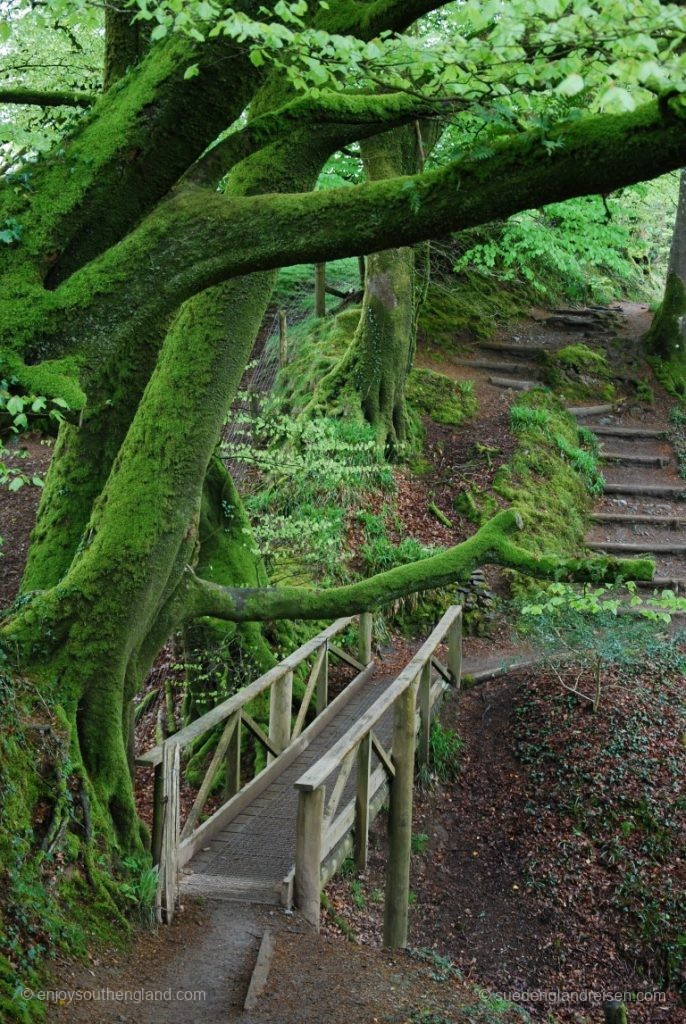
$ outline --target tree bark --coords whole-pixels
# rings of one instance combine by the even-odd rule
[[[666,360],[686,365],[686,169],[681,169],[679,194],[669,259],[664,295],[660,306],[656,312],[646,339],[649,351],[654,355]]]

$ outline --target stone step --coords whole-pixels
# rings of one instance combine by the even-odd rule
[[[630,438],[636,439],[641,438],[664,438],[668,432],[666,428],[662,429],[635,427],[626,427],[610,425],[592,426],[593,432],[600,437],[604,436]]]
[[[525,368],[529,374],[536,374],[537,370],[534,366],[521,363],[499,361],[480,359],[469,359],[457,357],[452,357],[451,361],[453,364],[469,368],[490,370],[495,373],[516,373]]]
[[[647,554],[651,553],[664,555],[669,554],[682,555],[686,554],[686,544],[655,542],[647,540],[639,543],[603,541],[599,542],[586,542],[586,546],[593,551],[621,554]]]
[[[686,578],[655,577],[650,581],[636,581],[636,586],[641,589],[662,590],[670,590],[679,595],[686,595]]]
[[[655,467],[662,468],[668,465],[670,460],[667,456],[654,455],[633,454],[618,452],[612,452],[601,450],[600,455],[604,461],[610,462]]]
[[[540,386],[537,381],[516,379],[490,376],[488,382],[494,386],[509,389],[523,391],[528,391]]]
[[[637,513],[633,514],[619,513],[594,513],[591,517],[592,521],[605,524],[612,523],[629,527],[635,525],[651,525],[657,527],[665,527],[676,529],[686,527],[686,517],[643,514]]]
[[[604,493],[608,495],[616,494],[660,498],[682,501],[686,499],[686,480],[683,487],[677,487],[669,485],[643,485],[632,482],[622,483],[606,483],[604,487]]]
[[[614,412],[615,408],[612,404],[580,407],[567,407],[566,411],[571,415],[580,418],[597,415],[602,415]]]
[[[479,343],[479,348],[501,353],[508,354],[527,359],[535,358],[539,358],[554,350],[548,347],[539,345],[521,345],[513,343],[507,343],[490,341],[483,341]]]

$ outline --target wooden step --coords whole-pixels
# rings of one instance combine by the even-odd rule
[[[530,380],[521,380],[509,378],[505,378],[490,376],[488,382],[494,386],[513,390],[526,391],[533,389],[540,386],[538,382]]]
[[[451,361],[453,364],[469,368],[482,369],[503,373],[516,373],[523,369],[532,374],[537,372],[534,366],[521,363],[505,362],[480,359],[468,359],[456,357],[452,357]]]
[[[640,543],[626,542],[587,542],[586,547],[593,551],[621,554],[641,554],[682,555],[686,554],[686,544],[655,542],[647,540]]]
[[[620,525],[630,526],[642,524],[675,529],[686,527],[686,517],[643,514],[609,513],[594,513],[591,517],[592,521],[605,524],[612,523]]]
[[[610,425],[594,426],[590,429],[599,436],[603,436],[620,437],[633,439],[650,438],[664,438],[668,432],[667,429],[660,429],[636,427],[626,427]]]
[[[567,407],[566,411],[573,416],[581,418],[589,416],[600,415],[615,412],[615,406],[608,404],[604,405],[581,407]]]
[[[610,495],[616,494],[660,498],[679,501],[686,500],[686,480],[683,487],[677,487],[669,485],[642,485],[631,482],[623,483],[606,483],[604,487],[604,493]]]
[[[604,461],[610,462],[661,468],[669,464],[670,460],[667,456],[657,456],[638,454],[633,454],[618,452],[610,452],[602,450],[600,454]]]

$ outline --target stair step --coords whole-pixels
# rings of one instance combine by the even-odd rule
[[[594,513],[591,518],[596,523],[611,523],[629,526],[641,524],[667,527],[673,529],[686,527],[686,517],[643,514],[609,513]]]
[[[618,452],[611,452],[602,450],[600,454],[603,460],[609,462],[629,464],[662,468],[669,464],[670,460],[667,456],[657,456],[638,454],[633,454]]]
[[[567,407],[566,411],[571,415],[577,417],[582,417],[607,414],[615,411],[615,406],[608,404],[603,405],[580,407]]]
[[[631,482],[623,483],[606,483],[604,487],[604,493],[609,495],[616,494],[661,498],[676,500],[686,500],[686,480],[683,487],[676,487],[668,485],[642,485]]]
[[[491,351],[518,356],[525,358],[539,358],[553,350],[548,347],[537,345],[520,345],[512,343],[494,342],[483,341],[479,343],[479,348]]]
[[[522,363],[504,362],[481,359],[468,359],[456,357],[452,357],[451,362],[464,367],[489,370],[494,372],[509,373],[516,373],[521,370],[524,369],[533,374],[537,372],[535,367],[530,365],[526,365]]]
[[[669,554],[681,555],[686,554],[686,544],[676,544],[646,541],[640,543],[626,542],[587,542],[586,546],[592,551],[633,554],[646,554],[651,553],[664,555]]]
[[[662,429],[635,427],[626,427],[609,425],[592,427],[593,432],[600,436],[622,437],[631,439],[648,438],[664,438],[668,432],[666,428]]]
[[[527,380],[522,380],[490,376],[489,383],[497,387],[523,391],[527,391],[540,386],[537,381]]]
[[[676,594],[686,594],[686,578],[655,577],[650,581],[636,581],[636,587],[643,589],[671,590]]]

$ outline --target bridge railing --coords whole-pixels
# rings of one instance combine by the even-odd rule
[[[179,871],[210,836],[227,824],[264,790],[269,783],[305,746],[314,727],[305,730],[306,716],[314,701],[315,721],[324,726],[328,708],[329,657],[333,655],[358,671],[354,683],[361,684],[371,673],[372,616],[369,612],[359,615],[359,644],[356,658],[331,642],[352,623],[356,617],[341,618],[309,640],[277,665],[244,688],[156,746],[136,757],[136,765],[154,767],[152,842],[153,861],[158,867],[157,915],[168,922],[172,919],[177,895]],[[181,752],[199,738],[223,725],[212,759],[185,822],[181,822]],[[267,766],[243,785],[241,778],[241,749],[243,733],[250,733],[267,751]],[[198,824],[222,764],[225,770],[224,802],[209,818]],[[293,719],[293,671],[310,657],[313,661],[298,711]],[[268,689],[270,694],[268,731],[264,731],[245,708]]]
[[[296,840],[294,891],[296,903],[304,917],[315,927],[319,926],[323,864],[354,824],[354,852],[358,870],[364,870],[367,860],[371,799],[386,775],[390,788],[389,843],[384,914],[384,941],[386,945],[405,945],[407,925],[415,752],[420,763],[429,762],[432,705],[441,688],[432,687],[433,669],[449,683],[459,685],[461,670],[462,606],[452,606],[400,674],[334,745],[295,782],[299,795]],[[389,755],[375,731],[391,707],[393,711],[392,751]],[[357,768],[355,801],[339,814],[338,807],[355,764]],[[447,639],[449,663],[445,666],[436,658],[436,648]],[[380,763],[374,773],[371,768],[373,751]],[[332,778],[328,803],[326,799],[326,783]]]

